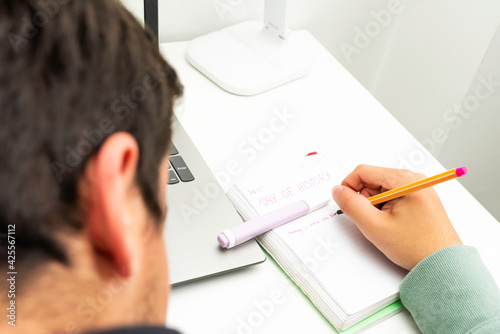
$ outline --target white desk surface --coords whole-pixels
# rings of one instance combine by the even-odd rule
[[[185,88],[184,99],[176,114],[213,171],[226,189],[228,184],[223,175],[233,174],[230,180],[234,181],[254,173],[263,173],[270,166],[292,160],[314,150],[340,159],[348,171],[361,163],[400,168],[404,160],[414,162],[406,168],[432,175],[445,170],[310,34],[304,31],[294,32],[294,37],[311,50],[316,61],[313,71],[305,77],[265,93],[251,97],[236,96],[222,90],[188,64],[184,56],[187,42],[166,43],[161,45],[162,52],[178,73]],[[248,334],[257,333],[335,333],[334,329],[271,259],[262,264],[173,288],[169,302],[167,325],[186,333]],[[440,185],[437,189],[452,220],[468,220],[493,225],[496,221],[456,180]],[[407,310],[368,329],[365,333],[420,333]],[[495,270],[494,277],[500,277],[500,269],[493,254],[483,254],[483,260]],[[484,239],[484,233],[462,236],[465,243]],[[488,245],[498,242],[492,239]],[[281,113],[282,118],[275,116]]]

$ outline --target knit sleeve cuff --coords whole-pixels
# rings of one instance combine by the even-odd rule
[[[445,333],[464,333],[494,318],[500,314],[500,292],[493,278],[483,263],[477,250],[473,247],[460,245],[448,247],[432,254],[422,261],[409,273],[400,286],[400,297],[402,302],[412,315],[420,329],[424,332]]]

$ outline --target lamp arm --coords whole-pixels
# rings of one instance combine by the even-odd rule
[[[264,23],[267,29],[278,36],[285,39],[289,36],[290,31],[288,23],[288,16],[289,0],[265,0],[265,4]]]

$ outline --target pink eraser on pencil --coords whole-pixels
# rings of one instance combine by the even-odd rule
[[[457,176],[457,177],[461,177],[463,175],[467,174],[467,168],[465,167],[460,167],[462,168],[457,168],[455,172]]]

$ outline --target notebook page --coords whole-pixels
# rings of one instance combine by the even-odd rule
[[[406,274],[406,271],[393,264],[364,237],[352,221],[345,215],[336,216],[335,212],[339,209],[332,200],[329,205],[274,230],[278,235],[298,256],[347,314],[354,314],[397,294],[400,283]],[[261,215],[295,201],[306,198],[310,195],[324,194],[325,198],[331,198],[330,191],[333,186],[340,183],[346,174],[339,162],[333,162],[324,157],[316,157],[291,173],[287,173],[289,177],[277,177],[265,183],[237,184],[239,188],[256,211]]]

